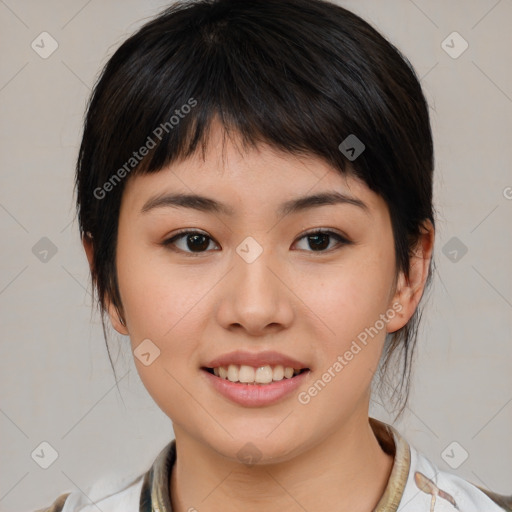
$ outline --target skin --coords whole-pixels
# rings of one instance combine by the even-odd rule
[[[173,510],[234,511],[373,510],[384,492],[394,460],[382,450],[368,422],[371,380],[381,357],[385,335],[402,327],[414,313],[423,292],[434,241],[434,228],[428,223],[412,260],[409,281],[400,273],[396,286],[393,238],[388,208],[384,200],[355,178],[342,175],[315,156],[293,156],[262,145],[256,150],[240,151],[229,140],[222,158],[222,128],[214,123],[205,161],[199,154],[153,174],[131,177],[122,196],[116,263],[123,311],[107,303],[112,325],[119,333],[130,336],[132,351],[146,338],[160,348],[160,355],[148,367],[134,358],[141,380],[159,407],[173,421],[178,457],[169,482]],[[251,351],[275,350],[300,360],[312,370],[303,386],[275,404],[262,407],[245,407],[231,402],[209,386],[199,368],[214,357],[239,349]],[[397,303],[402,307],[368,343],[306,406],[297,400],[298,392],[306,390],[349,348],[353,340]],[[236,211],[236,216],[166,206],[141,214],[141,208],[149,198],[164,191],[202,194],[227,204]],[[324,205],[281,217],[275,213],[282,202],[300,196],[335,190],[351,194],[368,204],[369,212],[349,204]],[[184,237],[175,242],[175,251],[160,244],[184,227],[202,231],[208,236],[199,255]],[[335,238],[326,238],[325,248],[318,251],[303,233],[326,228],[343,235],[354,243],[338,246]],[[264,250],[250,265],[236,253],[237,246],[250,235]],[[236,453],[249,441],[261,452],[261,459],[253,467],[241,463]],[[84,239],[84,246],[91,263],[93,247]]]

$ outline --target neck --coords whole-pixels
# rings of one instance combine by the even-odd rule
[[[196,509],[202,512],[218,511],[229,512],[241,510],[248,512],[264,510],[269,512],[295,509],[310,510],[328,509],[342,511],[361,512],[373,510],[384,492],[393,466],[393,458],[382,450],[365,414],[359,417],[352,417],[348,423],[299,455],[285,462],[248,466],[219,455],[175,426],[177,459],[171,474],[170,485],[173,512],[186,512]]]

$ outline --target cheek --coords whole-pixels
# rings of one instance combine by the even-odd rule
[[[194,269],[185,270],[165,263],[165,259],[148,261],[148,254],[139,253],[135,247],[133,251],[119,252],[118,271],[120,293],[129,326],[131,345],[137,370],[142,382],[159,407],[171,417],[179,417],[180,411],[185,408],[190,397],[184,390],[181,384],[189,382],[192,374],[198,371],[198,343],[204,320],[209,317],[205,311],[207,292],[214,285],[194,275]],[[157,348],[150,344],[149,352],[154,351],[157,355],[147,366],[137,357],[146,340],[150,340]]]
[[[151,251],[134,243],[130,245],[119,243],[117,263],[120,295],[126,315],[130,325],[130,333],[136,338],[154,338],[162,341],[170,336],[181,327],[180,323],[192,313],[206,292],[207,284],[200,276],[196,276],[193,267],[185,269],[181,266],[170,264],[161,250]]]
[[[388,297],[392,283],[393,262],[389,254],[376,251],[370,250],[359,252],[356,258],[346,260],[343,265],[333,266],[308,297],[307,303],[312,305],[316,314],[323,321],[315,339],[321,342],[315,348],[319,364],[316,379],[321,379],[306,396],[304,400],[311,400],[307,408],[311,414],[318,414],[335,421],[339,414],[352,410],[366,394],[380,359],[386,334],[386,323],[381,320],[381,315],[388,311]],[[329,405],[334,403],[339,405],[334,410]]]
[[[148,339],[155,344],[159,352],[153,364],[146,366],[136,359],[137,370],[146,388],[163,410],[174,410],[176,406],[169,402],[171,396],[176,404],[187,399],[179,383],[188,382],[193,374],[199,371],[200,344],[211,315],[211,292],[220,277],[212,271],[201,270],[198,265],[183,266],[169,263],[164,254],[156,258],[134,247],[133,251],[127,251],[118,253],[129,257],[120,257],[118,268],[120,293],[128,322],[132,350],[136,356],[138,347],[143,341]]]
[[[337,424],[342,416],[349,415],[366,397],[381,355],[387,329],[379,316],[388,310],[387,300],[392,277],[379,259],[371,255],[366,258],[361,258],[343,266],[332,267],[330,276],[325,276],[307,297],[306,304],[314,309],[318,331],[313,334],[317,362],[316,375],[310,385],[299,398],[300,410],[304,410],[316,428],[321,429],[323,424]],[[307,280],[302,283],[305,287]]]
[[[301,286],[308,289],[306,302],[318,317],[322,319],[326,328],[326,334],[325,338],[331,350],[338,350],[349,344],[359,333],[372,326],[388,308],[388,299],[392,282],[392,273],[393,269],[384,255],[373,254],[369,250],[367,256],[362,252],[352,259],[347,259],[343,265],[332,265],[324,276],[313,287],[307,277],[303,281]]]

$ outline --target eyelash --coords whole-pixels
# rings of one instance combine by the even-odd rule
[[[199,231],[187,230],[181,230],[172,237],[162,242],[162,246],[169,248],[174,251],[184,253],[194,257],[200,256],[201,255],[210,251],[201,251],[197,252],[185,251],[172,247],[178,239],[184,238],[187,235],[199,235],[204,237],[213,241],[213,239],[204,233]],[[296,240],[301,240],[310,236],[319,235],[328,235],[336,239],[337,243],[335,247],[327,250],[313,251],[305,251],[308,252],[323,254],[321,253],[327,253],[340,248],[345,245],[350,245],[354,243],[336,232],[328,230],[317,230],[305,233]]]

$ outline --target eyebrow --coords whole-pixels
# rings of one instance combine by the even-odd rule
[[[146,201],[141,210],[141,214],[146,213],[157,208],[172,207],[177,207],[188,208],[204,212],[217,213],[229,216],[234,216],[236,212],[229,206],[214,199],[208,197],[195,194],[181,193],[168,193],[153,197]],[[353,205],[360,208],[369,214],[371,209],[364,202],[357,198],[337,191],[330,191],[307,196],[300,197],[287,201],[280,206],[277,212],[278,216],[283,216],[316,207],[328,205],[345,204]]]

